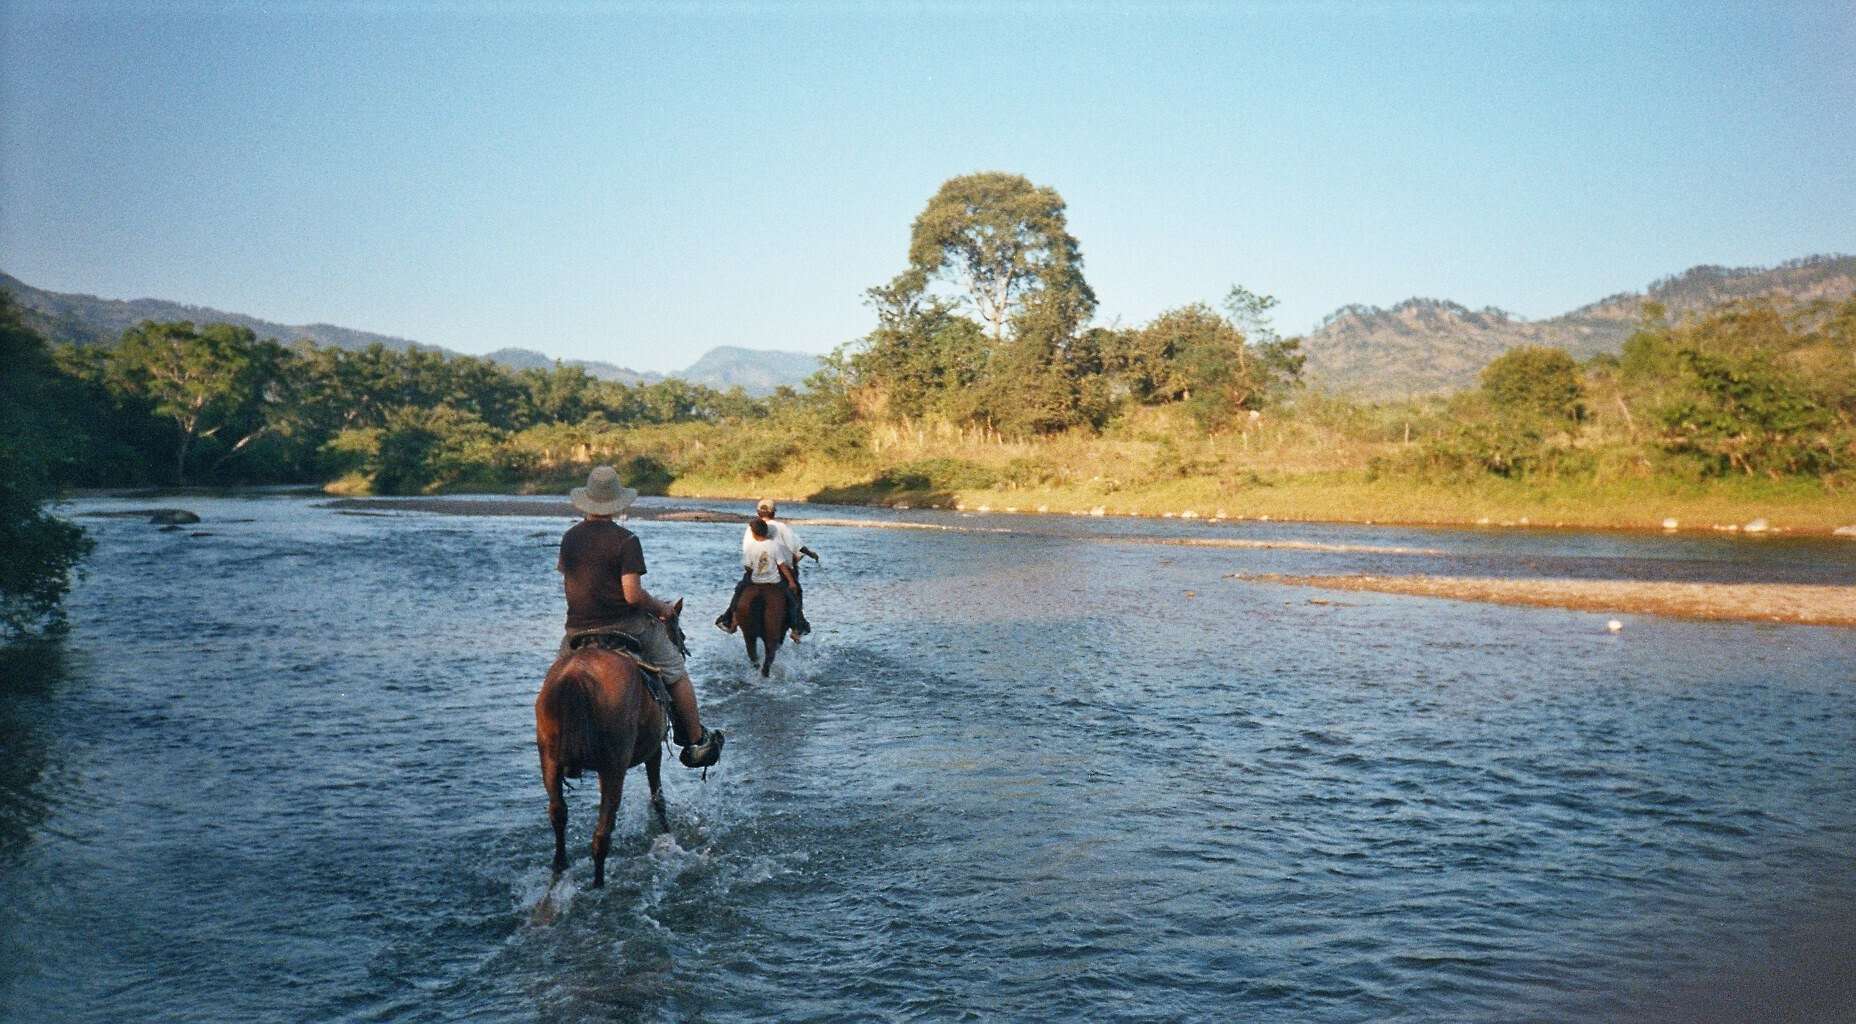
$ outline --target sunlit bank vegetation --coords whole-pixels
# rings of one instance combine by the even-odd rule
[[[1297,340],[1278,337],[1269,320],[1273,300],[1236,286],[1216,301],[1170,310],[1141,325],[1101,325],[1061,197],[1011,174],[980,174],[949,180],[918,216],[901,271],[868,291],[872,331],[836,352],[804,389],[757,398],[670,381],[640,387],[599,380],[574,367],[522,371],[421,351],[341,350],[282,344],[229,325],[142,323],[112,347],[58,348],[48,369],[62,419],[46,478],[68,486],[300,482],[374,493],[557,489],[608,460],[645,493],[782,495],[827,500],[1082,510],[1432,521],[1496,518],[1620,525],[1727,516],[1756,503],[1758,514],[1790,514],[1798,526],[1835,525],[1856,469],[1856,304],[1743,302],[1674,324],[1651,304],[1622,352],[1579,363],[1557,349],[1515,349],[1486,367],[1479,389],[1393,404],[1355,401],[1305,388]]]

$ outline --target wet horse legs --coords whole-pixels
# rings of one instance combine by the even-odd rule
[[[661,764],[663,748],[661,742],[654,746],[645,763],[650,794],[651,807],[662,831],[668,834],[671,830],[667,815],[667,808],[661,787]]]
[[[610,839],[622,793],[625,771],[620,769],[600,771],[600,808],[592,843],[592,852],[594,863],[593,887],[602,887],[604,883],[604,869],[610,846]]]
[[[554,831],[555,847],[552,869],[557,875],[567,868],[565,838],[568,812],[562,789],[562,773],[558,764],[551,763],[544,755],[542,770],[544,785],[548,795],[548,807],[550,822]]]

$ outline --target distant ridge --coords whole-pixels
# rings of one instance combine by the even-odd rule
[[[482,358],[516,370],[533,369],[551,370],[557,363],[582,370],[596,379],[620,382],[632,386],[665,380],[665,375],[650,372],[636,371],[607,362],[571,359],[557,360],[538,351],[519,348],[504,348],[484,354]]]
[[[1856,255],[1818,255],[1790,261],[1771,268],[1702,265],[1651,283],[1644,292],[1620,292],[1550,319],[1529,321],[1494,306],[1475,311],[1446,300],[1413,298],[1386,308],[1352,305],[1336,310],[1302,340],[1310,385],[1369,398],[1398,397],[1447,391],[1473,386],[1482,367],[1505,351],[1522,344],[1561,347],[1580,359],[1618,350],[1634,328],[1645,300],[1663,303],[1672,319],[1701,312],[1738,299],[1767,296],[1793,301],[1840,300],[1856,293]]]
[[[361,349],[377,343],[392,350],[420,349],[455,355],[450,350],[397,337],[325,324],[287,325],[236,313],[156,299],[112,300],[85,294],[57,293],[36,288],[0,272],[0,287],[10,292],[22,308],[26,323],[53,342],[80,345],[114,345],[125,331],[144,320],[168,321],[223,322],[250,328],[257,336],[287,342],[306,339],[324,347]]]
[[[1302,340],[1310,385],[1367,398],[1387,398],[1443,392],[1473,386],[1481,369],[1503,352],[1520,345],[1559,346],[1581,359],[1618,350],[1638,320],[1643,301],[1662,302],[1673,319],[1739,299],[1768,295],[1790,301],[1841,300],[1856,293],[1856,255],[1821,255],[1792,260],[1769,268],[1702,265],[1653,282],[1642,292],[1619,292],[1550,319],[1530,321],[1494,306],[1476,310],[1442,299],[1412,298],[1388,308],[1352,304],[1336,310]],[[394,350],[419,349],[457,357],[456,351],[403,338],[326,324],[287,325],[237,313],[155,299],[118,300],[45,291],[0,272],[0,287],[13,293],[30,325],[54,341],[85,345],[113,345],[125,330],[144,319],[234,323],[283,342],[305,339],[322,346],[356,350],[376,343]],[[805,353],[720,346],[707,352],[687,369],[667,375],[636,371],[603,361],[564,360],[597,378],[638,385],[672,377],[722,390],[738,386],[754,396],[767,396],[780,386],[798,387],[822,365],[819,357]],[[557,362],[540,351],[506,347],[482,357],[513,369],[550,368]]]
[[[85,294],[59,293],[36,288],[5,273],[0,273],[0,288],[13,293],[27,324],[52,341],[83,346],[116,344],[124,332],[143,320],[170,321],[186,320],[201,324],[222,322],[250,328],[257,336],[289,343],[304,339],[322,347],[358,350],[377,343],[390,350],[423,350],[453,357],[464,355],[452,349],[398,337],[321,323],[290,325],[232,312],[156,299],[114,300]],[[634,385],[653,383],[672,377],[722,390],[741,385],[750,395],[766,396],[780,386],[799,387],[820,365],[819,357],[803,353],[759,350],[724,345],[707,352],[685,371],[668,375],[637,371],[603,361],[565,360],[561,364],[582,369],[592,377]],[[480,357],[513,369],[549,369],[558,361],[540,351],[506,347]]]
[[[782,385],[797,388],[823,365],[818,356],[806,353],[772,350],[756,350],[733,346],[719,346],[709,351],[678,376],[687,381],[723,390],[739,386],[751,394],[769,394]]]

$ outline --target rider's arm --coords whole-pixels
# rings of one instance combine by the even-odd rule
[[[778,565],[778,569],[782,577],[785,581],[787,585],[796,589],[798,585],[793,569],[787,564],[783,562]]]
[[[625,600],[634,608],[641,609],[661,619],[670,617],[675,611],[672,606],[653,597],[644,589],[640,575],[636,573],[625,573],[620,576]]]
[[[817,563],[818,559],[817,554],[801,542],[796,533],[791,527],[785,524],[781,524],[782,540],[789,550],[792,563],[796,565],[802,555],[809,556]]]

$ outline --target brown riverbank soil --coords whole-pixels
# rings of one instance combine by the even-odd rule
[[[1231,579],[1346,591],[1361,591],[1518,605],[1529,605],[1608,613],[1661,615],[1687,618],[1856,627],[1856,587],[1802,584],[1658,582],[1619,580],[1515,579],[1421,576],[1232,574]]]

